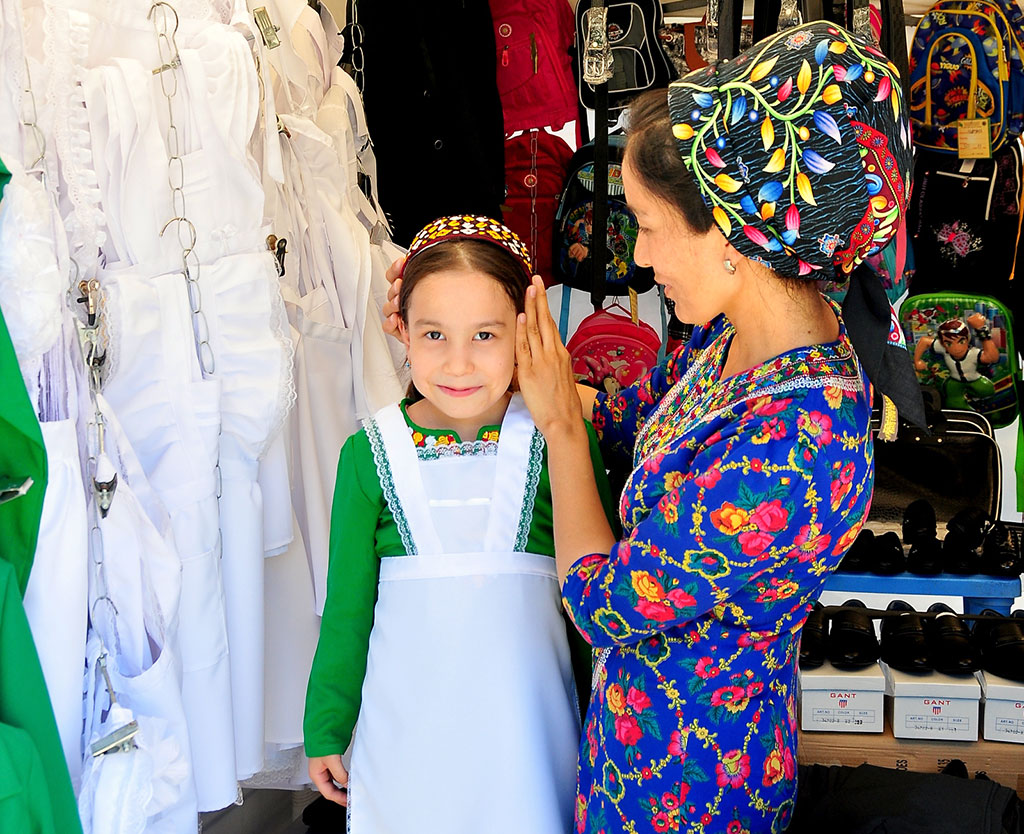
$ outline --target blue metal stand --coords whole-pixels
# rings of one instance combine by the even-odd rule
[[[910,594],[930,596],[959,596],[964,598],[964,614],[978,614],[987,608],[1005,615],[1009,614],[1015,598],[1021,596],[1022,586],[1020,578],[1000,578],[983,575],[961,575],[943,574],[931,577],[905,573],[892,576],[881,576],[873,574],[837,572],[831,575],[825,584],[825,590],[858,593],[874,593],[887,595],[891,598]]]

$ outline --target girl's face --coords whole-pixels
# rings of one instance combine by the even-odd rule
[[[413,382],[420,393],[442,414],[454,421],[479,421],[480,426],[499,423],[506,405],[506,396],[514,373],[516,311],[506,292],[496,280],[484,273],[463,269],[450,269],[432,273],[419,279],[408,301],[408,320],[400,323],[400,334],[407,348]]]

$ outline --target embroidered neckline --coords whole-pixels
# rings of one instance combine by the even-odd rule
[[[720,382],[729,346],[735,333],[735,327],[722,315],[707,328],[712,341],[696,352],[686,373],[666,395],[638,434],[634,452],[634,467],[664,445],[667,426],[671,426],[670,437],[678,438],[695,427],[754,397],[775,396],[792,390],[833,387],[846,391],[858,391],[863,385],[860,369],[841,316],[839,305],[830,299],[826,299],[836,315],[839,325],[839,336],[834,342],[795,348]]]
[[[497,455],[499,443],[495,440],[478,440],[476,441],[439,443],[435,445],[426,445],[416,444],[416,452],[418,460],[434,460],[446,458],[478,455],[489,456]],[[413,433],[414,442],[416,437],[415,431]]]
[[[424,448],[436,448],[444,446],[473,446],[480,443],[497,443],[500,433],[500,425],[489,425],[481,427],[475,440],[469,441],[462,441],[458,433],[452,430],[424,428],[410,418],[407,410],[410,403],[408,399],[404,399],[399,403],[402,414],[418,452]],[[467,452],[457,452],[456,454],[464,454]]]

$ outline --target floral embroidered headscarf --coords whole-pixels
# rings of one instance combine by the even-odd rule
[[[669,87],[669,105],[677,147],[719,229],[740,253],[786,277],[852,279],[843,308],[847,329],[870,379],[913,423],[925,420],[918,385],[899,323],[875,274],[859,264],[890,241],[904,220],[909,197],[912,154],[908,117],[896,68],[880,51],[842,28],[827,22],[815,22],[781,32],[754,45],[736,58],[690,73]]]

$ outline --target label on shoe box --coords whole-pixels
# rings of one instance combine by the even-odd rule
[[[884,675],[877,664],[855,671],[839,671],[827,663],[820,668],[800,671],[801,709],[801,729],[808,731],[823,731],[864,733],[881,732],[884,728]]]
[[[1024,684],[995,676],[988,673],[979,673],[985,697],[983,729],[983,735],[986,740],[1024,743]]]
[[[954,677],[933,672],[925,675],[914,675],[885,667],[889,690],[892,694],[892,729],[896,738],[925,738],[943,740],[978,741],[981,683],[973,676]]]

